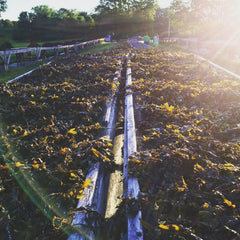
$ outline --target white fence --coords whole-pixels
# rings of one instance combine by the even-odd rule
[[[69,49],[75,49],[73,50],[77,52],[77,51],[86,47],[94,45],[103,41],[105,40],[101,38],[101,39],[92,40],[84,42],[74,44],[70,45],[60,45],[52,47],[39,47],[23,48],[19,48],[11,49],[3,51],[0,51],[0,58],[3,60],[4,66],[5,71],[7,71],[9,67],[10,62],[12,54],[16,54],[16,56],[17,62],[21,62],[24,61],[24,53],[29,53],[31,54],[33,52],[37,60],[41,57],[41,53],[43,53],[43,51],[53,50],[54,51],[54,55],[57,56],[59,52],[59,50],[64,49],[66,54],[68,53]]]

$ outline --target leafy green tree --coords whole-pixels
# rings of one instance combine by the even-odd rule
[[[31,38],[32,32],[32,24],[34,16],[33,14],[26,11],[22,12],[21,12],[18,18],[17,27],[16,31],[15,32],[14,37],[16,40],[29,39]]]
[[[232,18],[236,18],[236,15],[239,16],[240,1],[238,0],[191,0],[191,7],[192,11],[198,20],[199,21],[203,22],[212,21],[218,19],[219,21],[219,17],[222,17],[222,19],[228,18],[232,20]]]
[[[132,16],[137,12],[142,14],[140,15],[145,15],[146,18],[151,17],[154,15],[154,11],[157,5],[155,0],[128,0],[130,1],[124,0],[116,0],[118,1],[110,0],[100,0],[100,4],[95,9],[100,15],[105,16],[114,16],[124,15],[124,16],[128,15]],[[148,15],[150,13],[153,15]]]
[[[34,15],[33,14],[26,11],[22,12],[21,12],[19,16],[18,21],[19,24],[24,24],[25,26],[23,27],[28,27],[28,24],[29,26],[32,22],[34,18]]]
[[[169,21],[168,10],[166,7],[165,9],[157,8],[156,10],[154,22],[154,32],[159,34],[160,37],[167,37],[168,35],[168,27]]]
[[[55,11],[51,8],[50,8],[46,5],[38,5],[40,6],[33,7],[32,10],[35,17],[37,19],[47,20],[47,19],[51,18],[52,14]]]
[[[240,24],[239,10],[240,8],[240,0],[173,0],[170,7],[168,11],[169,12],[168,16],[170,20],[171,24],[171,31],[175,31],[174,32],[179,35],[194,36],[205,39],[228,39],[232,36],[236,37],[236,29],[238,29]]]
[[[115,35],[119,35],[120,37],[124,37],[135,34],[139,34],[142,32],[153,32],[153,24],[154,20],[155,10],[157,6],[155,0],[119,0],[115,1],[111,0],[100,0],[100,4],[95,9],[98,14],[97,18],[100,23],[99,28],[99,32],[106,33],[115,33]]]
[[[140,0],[138,1],[133,1],[133,12],[136,16],[136,14],[142,17],[143,19],[148,20],[154,20],[155,11],[157,7],[156,1],[154,0]]]
[[[9,43],[11,38],[13,38],[13,34],[15,29],[16,23],[13,21],[11,21],[7,19],[3,20],[2,18],[0,21],[0,43],[1,41],[0,46],[4,41]]]
[[[4,12],[7,8],[7,1],[5,0],[0,0],[0,18],[1,16],[1,12]]]
[[[33,7],[32,10],[33,17],[32,24],[32,37],[34,41],[41,40],[47,40],[47,38],[52,38],[50,37],[53,33],[52,28],[52,21],[51,21],[54,10],[46,5],[38,5],[40,6]]]
[[[10,21],[12,20],[6,19],[4,20],[0,20],[0,26],[2,26],[4,28],[13,28],[14,26],[14,22]]]
[[[190,6],[190,2],[188,1],[177,0],[173,0],[171,4],[170,8],[168,11],[168,16],[170,20],[171,25],[171,29],[173,33],[174,34],[181,35],[185,35],[188,31],[190,29],[189,18]]]
[[[240,21],[239,14],[240,4],[240,0],[191,0],[191,14],[192,24],[196,24],[194,25],[199,27],[198,28],[199,35],[204,36],[209,32],[210,37],[215,38],[227,38],[228,35],[233,35],[235,30],[239,27]]]
[[[100,4],[97,6],[95,10],[101,15],[104,16],[113,16],[115,14],[119,15],[126,11],[126,4],[123,3],[125,2],[121,0],[116,1],[112,0],[100,0]]]
[[[85,24],[86,20],[85,17],[79,14],[77,18],[79,23],[81,24]]]
[[[95,23],[94,19],[86,12],[79,12],[75,10],[60,8],[59,10],[55,10],[51,8],[46,5],[41,5],[33,8],[31,12],[23,12],[20,14],[15,32],[15,39],[22,40],[29,40],[36,41],[43,40],[48,41],[46,40],[66,39],[75,38],[79,36],[85,40],[90,38],[90,34],[93,34]]]

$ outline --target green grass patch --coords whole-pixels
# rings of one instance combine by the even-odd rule
[[[29,47],[27,46],[31,43],[29,42],[23,42],[11,41],[12,44],[14,48],[22,48]]]
[[[24,48],[29,46],[30,42],[31,41],[23,41],[23,42],[11,40],[10,41],[14,48]],[[70,40],[53,40],[51,41],[36,42],[41,46],[46,43],[56,43],[54,42],[62,43],[68,41],[72,41]]]
[[[14,47],[15,48],[21,48],[28,47],[28,46],[30,43],[30,41],[19,42],[19,41],[10,40],[10,41]],[[78,41],[78,39],[66,39],[62,40],[55,40],[45,41],[39,42],[40,41],[36,42],[41,46],[46,43],[63,43],[69,41]]]
[[[106,50],[107,50],[112,47],[117,43],[115,42],[104,42],[97,44],[92,47],[84,49],[80,52],[81,56],[82,54],[86,54],[88,53],[93,54],[105,51]]]
[[[11,80],[27,72],[32,70],[49,61],[50,60],[46,61],[48,60],[45,61],[37,62],[25,67],[21,68],[12,68],[10,69],[6,72],[1,72],[0,79],[0,83],[6,82]]]

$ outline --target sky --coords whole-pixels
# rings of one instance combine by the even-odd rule
[[[47,5],[51,8],[52,8],[56,10],[62,8],[71,9],[75,9],[78,11],[86,11],[93,14],[95,7],[99,4],[99,0],[7,0],[7,4],[8,6],[7,11],[1,14],[3,19],[16,20],[14,21],[18,20],[18,16],[22,11],[26,11],[30,12],[32,7],[38,6],[41,5]],[[158,0],[158,3],[161,8],[169,6],[171,0]]]

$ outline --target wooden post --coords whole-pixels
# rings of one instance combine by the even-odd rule
[[[7,54],[6,52],[3,58],[4,63],[4,67],[5,71],[8,71],[9,67],[9,65],[11,57],[11,53]]]
[[[55,56],[55,57],[59,57],[58,56],[59,51],[58,53],[59,49],[59,48],[54,48]]]
[[[39,48],[36,48],[35,53],[36,53],[37,61],[39,59],[41,55],[41,50],[43,49]]]

